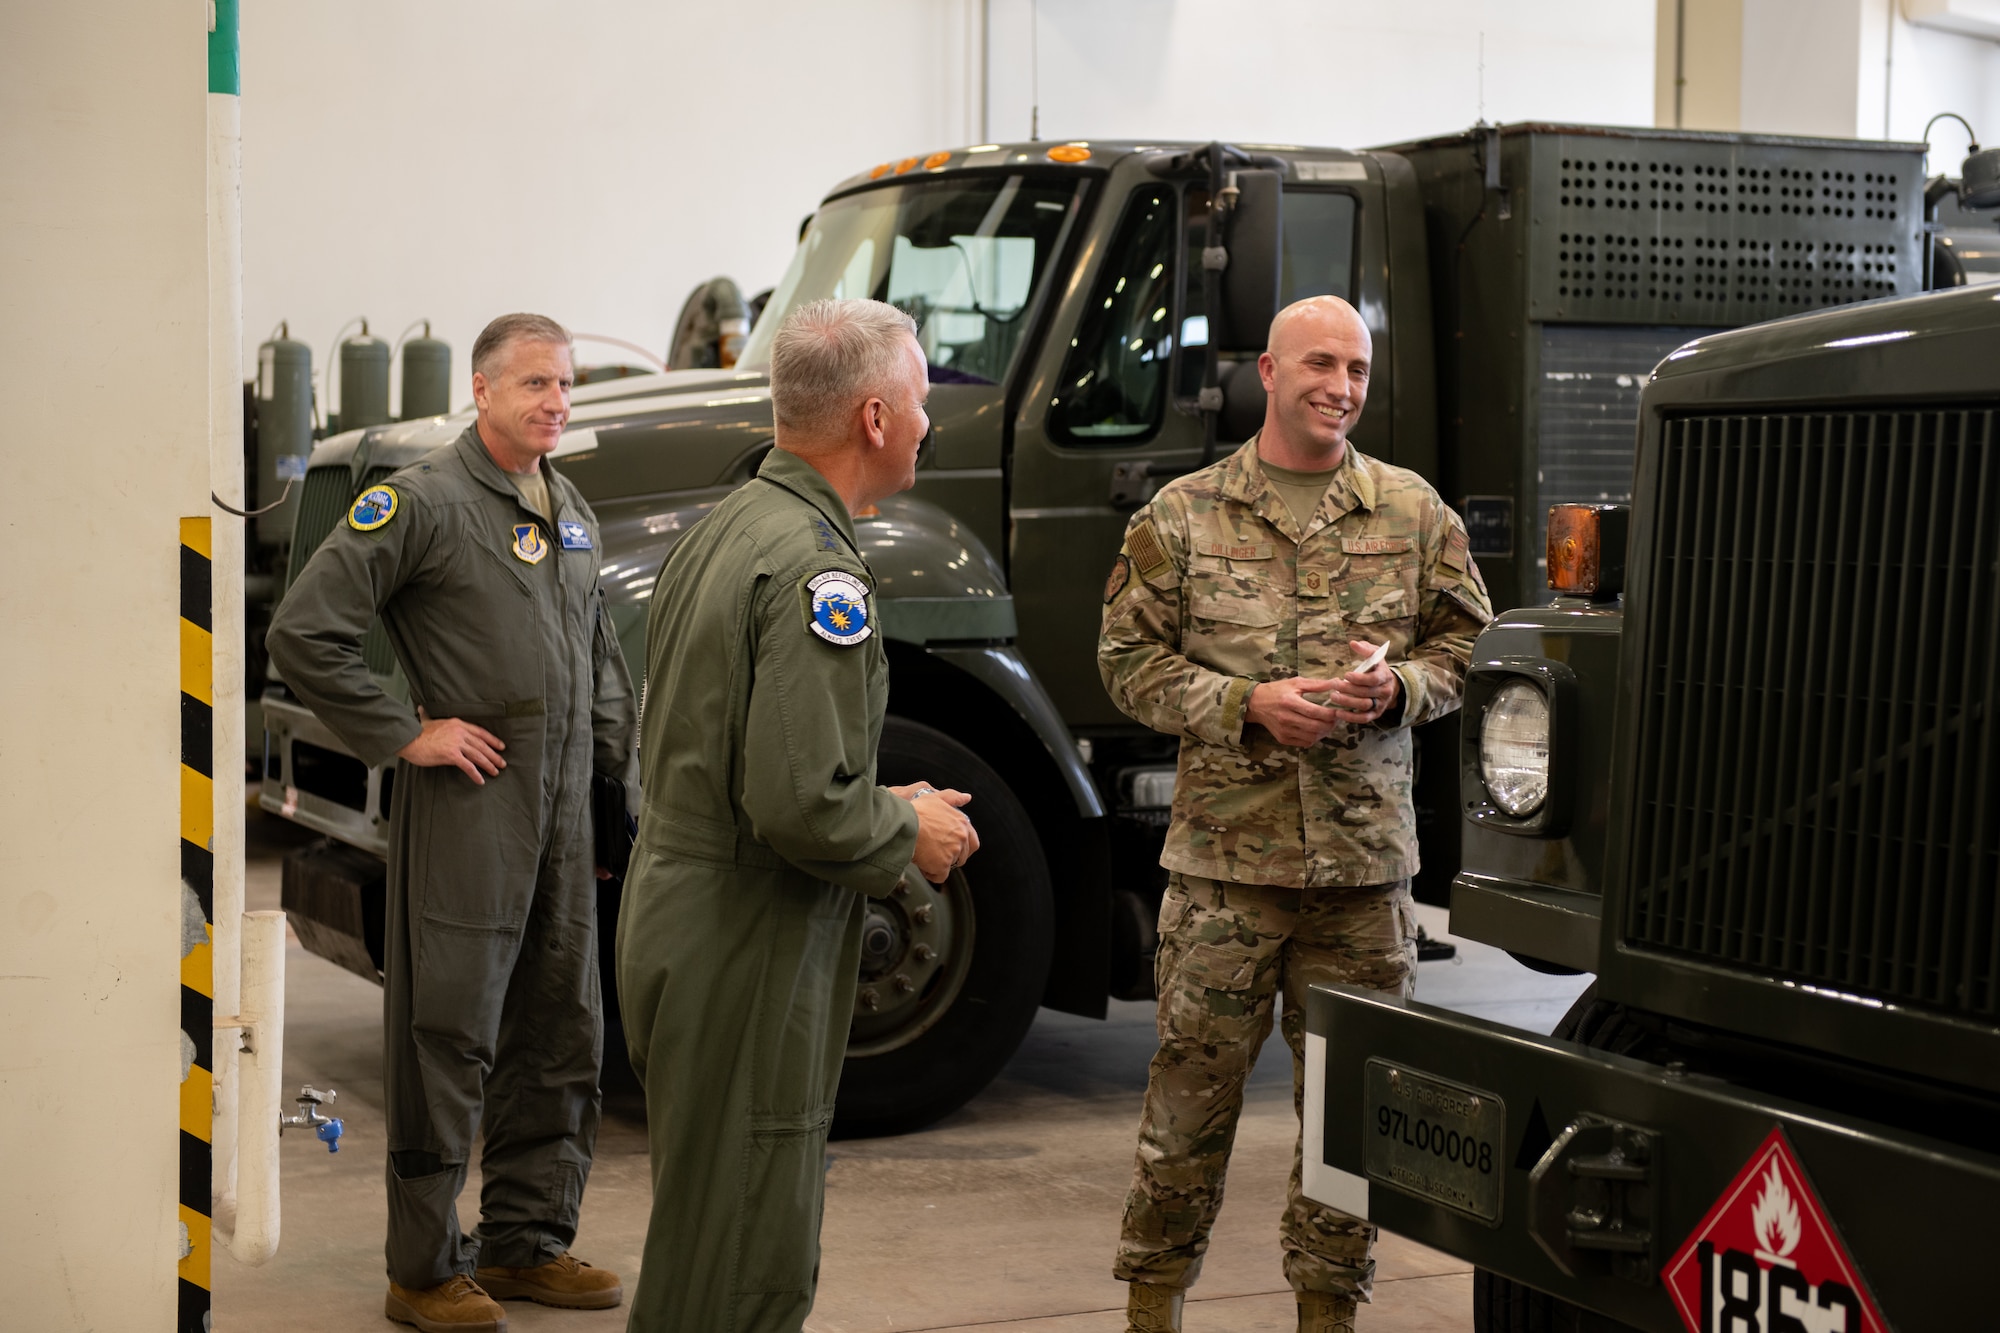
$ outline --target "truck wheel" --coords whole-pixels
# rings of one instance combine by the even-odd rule
[[[932,885],[912,868],[892,895],[867,901],[854,1019],[836,1106],[835,1135],[858,1136],[903,1133],[922,1127],[958,1108],[984,1088],[1013,1054],[1033,1021],[1047,979],[1052,947],[1051,878],[1033,825],[1015,796],[992,769],[964,746],[937,730],[890,716],[879,744],[878,781],[890,786],[923,780],[972,795],[967,812],[979,830],[981,849],[943,884]]]
[[[1486,1270],[1474,1270],[1473,1333],[1637,1333],[1630,1326],[1583,1309]],[[1646,1058],[1641,1048],[1652,1036],[1626,1019],[1625,1007],[1597,1001],[1595,983],[1584,990],[1551,1034],[1592,1047]]]

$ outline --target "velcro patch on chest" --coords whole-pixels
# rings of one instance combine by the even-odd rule
[[[1414,539],[1407,536],[1345,536],[1341,539],[1343,552],[1349,555],[1373,555],[1406,553],[1414,550]]]
[[[873,634],[867,600],[869,588],[860,578],[843,569],[830,569],[812,576],[804,583],[803,598],[807,628],[822,639],[837,646],[850,647],[862,643]]]
[[[594,550],[589,530],[585,524],[572,521],[562,521],[557,524],[561,547],[565,550]]]
[[[1301,568],[1297,574],[1297,587],[1299,595],[1306,597],[1322,597],[1330,595],[1335,585],[1333,577],[1327,572],[1319,569]]]
[[[1215,540],[1197,540],[1195,544],[1196,553],[1205,556],[1237,560],[1261,560],[1274,558],[1274,546],[1269,543],[1232,543]]]
[[[512,525],[513,542],[510,549],[516,558],[530,565],[539,564],[548,554],[549,546],[537,524],[530,523]]]

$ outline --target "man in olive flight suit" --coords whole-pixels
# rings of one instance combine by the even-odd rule
[[[618,987],[632,1063],[645,1083],[654,1202],[628,1327],[634,1333],[797,1333],[811,1308],[817,1277],[825,1147],[855,999],[864,895],[889,895],[911,864],[936,883],[978,847],[960,792],[878,786],[873,779],[889,684],[869,572],[850,515],[913,484],[916,453],[926,431],[927,368],[908,315],[874,300],[814,301],[789,315],[773,341],[770,370],[777,442],[754,478],[688,531],[664,563],[650,606],[643,741],[645,802],[618,926]]]
[[[267,643],[285,683],[367,764],[397,758],[389,843],[384,1007],[388,1150],[387,1316],[438,1333],[505,1329],[505,1314],[492,1297],[518,1296],[573,1309],[615,1306],[623,1295],[617,1276],[569,1256],[598,1125],[602,1019],[597,965],[592,770],[636,785],[636,701],[601,597],[597,521],[573,485],[539,463],[556,446],[567,418],[572,372],[568,333],[542,316],[509,315],[491,323],[472,353],[477,420],[457,439],[362,494],[309,561],[276,614]],[[362,636],[379,613],[410,687],[410,705],[384,693],[363,661]],[[455,1210],[475,1136],[483,1132],[481,1221],[474,1237],[461,1236]]]
[[[1411,727],[1457,709],[1473,639],[1492,614],[1460,520],[1418,475],[1363,456],[1347,439],[1365,401],[1371,346],[1367,327],[1347,302],[1325,296],[1290,306],[1276,318],[1259,368],[1268,397],[1264,429],[1230,458],[1170,484],[1132,519],[1106,590],[1099,668],[1114,701],[1134,719],[1181,739],[1178,779],[1162,863],[1171,873],[1160,916],[1156,968],[1160,1049],[1152,1063],[1114,1275],[1129,1283],[1128,1328],[1135,1333],[1178,1331],[1184,1291],[1197,1277],[1218,1207],[1248,1072],[1271,1028],[1275,995],[1283,991],[1282,1033],[1292,1053],[1295,1111],[1302,1093],[1304,996],[1311,983],[1345,983],[1410,994],[1415,975],[1415,924],[1408,878],[1419,868],[1411,799]],[[1297,1140],[1280,1240],[1303,1331],[1352,1333],[1355,1305],[1371,1294],[1373,1227],[1302,1197]]]

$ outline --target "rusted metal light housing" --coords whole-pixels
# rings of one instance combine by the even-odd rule
[[[1557,593],[1606,600],[1617,596],[1623,588],[1629,509],[1622,505],[1563,504],[1550,507],[1547,534],[1547,585]]]

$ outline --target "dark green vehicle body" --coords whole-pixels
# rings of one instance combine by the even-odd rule
[[[773,324],[798,300],[826,294],[883,296],[918,315],[933,365],[932,423],[913,489],[861,520],[892,666],[891,714],[932,730],[988,765],[1037,832],[1031,890],[1051,899],[1045,985],[1027,1001],[1102,1016],[1108,998],[1150,995],[1152,930],[1164,877],[1157,865],[1175,746],[1119,715],[1099,683],[1094,654],[1104,580],[1131,509],[1163,478],[1202,465],[1206,310],[1200,261],[1211,181],[1189,144],[1090,143],[1086,157],[1034,142],[936,154],[858,174],[828,195],[734,370],[674,372],[582,387],[556,463],[592,503],[604,531],[603,575],[629,666],[642,671],[646,597],[675,538],[752,472],[773,437],[763,358]],[[1420,471],[1465,513],[1496,604],[1525,604],[1543,584],[1531,516],[1553,501],[1626,499],[1638,387],[1657,359],[1697,331],[1914,286],[1917,254],[1902,220],[1921,203],[1917,146],[1521,125],[1373,151],[1246,145],[1240,165],[1278,171],[1283,241],[1270,259],[1278,301],[1331,292],[1351,299],[1375,333],[1374,374],[1357,444],[1372,455]],[[1716,286],[1689,248],[1630,270],[1602,220],[1677,214],[1692,224],[1752,162],[1758,171],[1812,172],[1826,194],[1794,228],[1819,265],[1810,288]],[[274,680],[265,693],[265,807],[368,853],[382,846],[392,771],[367,771]],[[311,457],[289,562],[295,572],[357,491],[462,430],[453,418],[378,427],[324,441]],[[298,866],[286,899],[307,946],[370,976],[379,960],[380,891],[353,856]],[[1428,894],[1443,902],[1458,862],[1456,719],[1427,728],[1419,802]],[[1219,448],[1232,449],[1262,423],[1258,328],[1220,333]],[[1833,179],[1869,175],[1867,217],[1832,199]],[[379,630],[367,650],[389,689],[401,686]],[[1577,627],[1607,619],[1601,607],[1555,612]],[[1580,829],[1575,854],[1594,867],[1602,853]],[[1577,672],[1610,667],[1579,650]],[[1576,889],[1597,872],[1581,869],[1560,884]]]
[[[1887,1326],[1906,1332],[1993,1327],[1992,1261],[2000,1236],[2000,530],[2000,289],[1991,285],[1833,309],[1703,338],[1678,350],[1649,378],[1641,412],[1622,637],[1575,634],[1595,611],[1575,599],[1502,616],[1476,646],[1477,670],[1522,672],[1581,662],[1572,688],[1551,691],[1551,798],[1569,829],[1532,832],[1491,818],[1476,765],[1465,776],[1466,860],[1453,891],[1453,931],[1598,974],[1593,1003],[1566,1036],[1545,1037],[1383,996],[1322,990],[1311,997],[1320,1189],[1358,1191],[1374,1220],[1518,1284],[1639,1329],[1682,1329],[1661,1273],[1775,1129],[1780,1127]],[[1380,1087],[1390,1069],[1409,1087],[1431,1079],[1478,1091],[1492,1127],[1497,1192],[1469,1210],[1385,1179]],[[1482,1309],[1480,1328],[1592,1327],[1509,1318]],[[1604,1172],[1615,1143],[1624,1175],[1609,1193]],[[1480,723],[1470,690],[1465,726]]]

